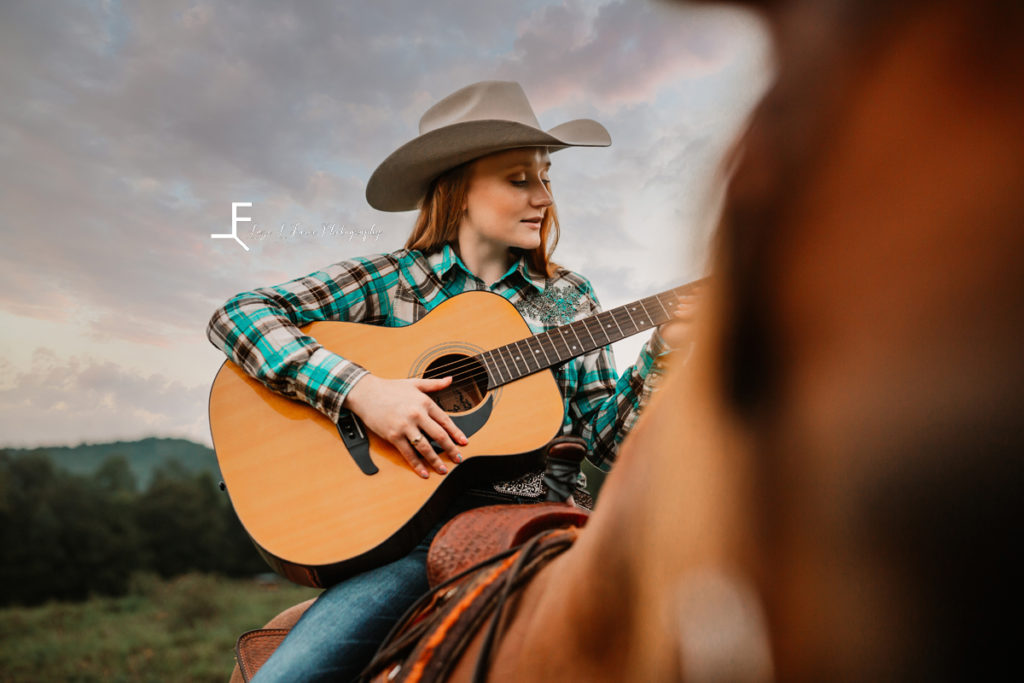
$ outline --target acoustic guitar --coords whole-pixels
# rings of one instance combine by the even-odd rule
[[[460,449],[464,461],[446,474],[420,478],[390,443],[364,428],[357,416],[345,410],[337,425],[309,405],[273,392],[229,360],[222,365],[211,387],[209,413],[213,442],[226,489],[239,519],[268,565],[291,581],[321,588],[406,555],[434,524],[458,491],[486,478],[513,477],[562,429],[564,402],[551,368],[580,355],[668,321],[679,297],[698,286],[698,281],[534,335],[513,304],[495,293],[474,290],[449,298],[414,324],[396,328],[340,321],[313,322],[301,329],[324,347],[385,378],[454,376],[450,387],[431,395],[467,436],[470,445]]]

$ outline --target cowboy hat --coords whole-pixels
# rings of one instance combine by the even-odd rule
[[[521,86],[511,81],[483,81],[466,86],[436,103],[421,117],[418,136],[397,149],[380,164],[370,177],[365,192],[370,206],[383,211],[403,211],[415,209],[428,190],[431,181],[445,171],[484,155],[512,148],[544,146],[553,151],[572,146],[607,146],[612,143],[608,132],[600,123],[590,119],[578,119],[563,123],[545,132],[540,126]]]

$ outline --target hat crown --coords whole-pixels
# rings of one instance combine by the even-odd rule
[[[482,120],[501,120],[517,122],[535,128],[540,128],[539,124],[523,89],[517,82],[507,81],[483,81],[465,87],[446,97],[435,104],[421,117],[419,127],[420,135],[454,124]]]

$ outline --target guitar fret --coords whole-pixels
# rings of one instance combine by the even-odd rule
[[[633,327],[633,331],[636,332],[640,329],[633,318],[632,314],[630,312],[628,307],[625,306],[620,308],[626,313],[626,315],[629,319],[630,323]]]
[[[526,374],[530,374],[540,369],[537,359],[534,356],[534,352],[528,339],[518,340],[517,342],[526,370]],[[531,368],[531,363],[533,364]]]
[[[526,370],[521,370],[521,374],[526,375],[530,374],[535,370],[531,370],[529,362],[531,355],[529,352],[529,345],[527,345],[527,352],[524,354],[522,346],[524,340],[519,340],[515,342],[516,349],[519,355],[516,362],[522,362],[523,367]]]
[[[514,368],[514,364],[510,364],[510,355],[507,345],[500,347],[499,354],[502,359],[504,365],[509,376],[509,381],[514,381],[517,377]]]
[[[545,366],[542,357],[542,348],[536,343],[534,337],[524,341],[536,369],[537,370],[543,369]]]
[[[533,337],[523,341],[527,347],[530,356],[537,370],[539,370],[545,367],[540,357],[543,351],[542,345],[537,342],[537,337]]]
[[[503,346],[496,349],[498,356],[502,361],[505,367],[506,373],[509,379],[508,381],[515,379],[510,370],[507,362],[501,352],[505,347]]]
[[[521,365],[522,357],[521,351],[519,350],[518,341],[508,344],[507,347],[518,377],[529,373],[524,373]]]
[[[491,371],[487,358],[488,352],[484,352],[480,353],[477,357],[483,365],[484,367],[488,385],[493,385],[492,381],[493,377]]]
[[[559,361],[563,362],[569,358],[569,346],[565,338],[564,333],[561,327],[557,327],[553,331],[558,333],[558,337],[561,342],[563,348],[558,352]]]
[[[619,323],[614,314],[614,310],[611,311],[609,316],[615,324],[618,329],[620,335],[620,339],[626,336],[623,331]]]
[[[590,337],[593,347],[591,348],[598,348],[602,345],[597,342],[590,328],[589,323],[590,318],[586,318],[580,321]]]
[[[672,290],[656,297],[655,297],[663,309],[666,320],[672,317],[674,309],[678,305],[679,297],[675,290]]]
[[[643,313],[647,318],[647,323],[645,323],[645,328],[653,327],[657,325],[650,313],[647,307],[647,304],[644,299],[640,299],[637,303]]]
[[[553,364],[544,346],[544,340],[549,338],[549,334],[546,332],[536,336],[537,342],[539,346],[545,357],[546,367],[550,367]]]
[[[629,334],[634,334],[644,329],[641,323],[637,322],[637,318],[634,318],[633,313],[636,309],[634,307],[631,312],[631,307],[627,306],[623,306],[622,309],[625,313],[632,330]]]
[[[579,336],[575,328],[575,323],[566,326],[572,331],[574,336],[576,339],[576,345],[573,345],[572,349],[574,353],[573,352],[573,356],[575,356],[585,352],[586,348]]]
[[[559,336],[557,333],[557,328],[552,328],[546,333],[550,346],[554,363],[556,365],[562,361],[562,353],[559,347]]]
[[[657,313],[663,320],[665,322],[672,318],[673,313],[670,312],[670,307],[666,305],[666,300],[671,301],[672,294],[670,293],[663,294],[665,295],[660,294],[656,296],[652,297],[657,303],[661,310]],[[672,310],[675,310],[675,305],[671,305]]]
[[[615,322],[609,312],[604,312],[596,316],[600,319],[598,320],[606,340],[606,344],[612,343],[612,334],[608,332],[612,327],[611,323],[607,321]]]
[[[619,330],[620,339],[628,336],[627,330],[623,326],[624,321],[621,318],[620,311],[613,309],[610,313],[612,318]]]
[[[505,383],[506,380],[502,377],[499,364],[497,363],[495,350],[486,351],[486,355],[490,356],[490,360],[487,364],[487,366],[493,373],[496,380],[495,386]]]
[[[668,308],[664,304],[662,300],[660,295],[653,297],[658,303],[661,307],[664,314],[666,318],[671,317]]]
[[[510,363],[511,363],[513,375],[513,379],[517,379],[523,375],[522,371],[516,359],[516,355],[513,342],[504,346],[505,352]]]
[[[559,328],[562,336],[566,343],[566,347],[567,358],[571,358],[578,355],[579,347],[578,343],[573,343],[572,339],[567,335],[572,331],[570,326],[566,325]]]
[[[638,304],[643,313],[647,316],[648,324],[644,327],[653,327],[659,324],[655,322],[651,316],[644,299],[641,299]]]
[[[673,291],[670,295],[669,299],[670,305],[673,309],[678,306],[681,298],[681,294],[679,292]]]
[[[593,320],[596,326],[599,333],[603,335],[604,340],[600,345],[606,345],[611,343],[611,338],[604,326],[602,320],[600,316],[596,316]]]
[[[513,373],[513,379],[518,378],[522,374],[520,369],[516,360],[517,354],[515,353],[514,342],[505,345],[503,348]]]

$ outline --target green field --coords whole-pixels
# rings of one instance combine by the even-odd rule
[[[319,591],[282,582],[270,584],[189,573],[167,582],[146,574],[134,577],[130,594],[124,597],[97,597],[81,603],[51,603],[37,607],[15,607],[0,609],[0,681],[227,681],[234,665],[233,643],[242,632],[259,627],[284,608],[315,596]]]

